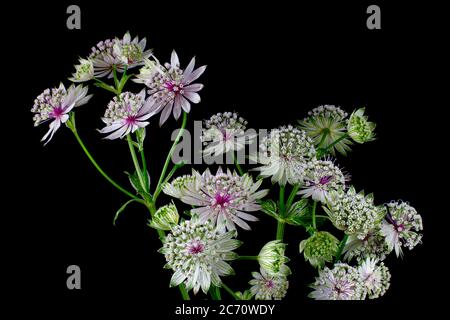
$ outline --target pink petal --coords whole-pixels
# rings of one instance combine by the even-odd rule
[[[185,92],[184,91],[183,96],[187,98],[192,102],[195,103],[199,103],[201,100],[200,95],[194,92]]]
[[[206,66],[201,66],[203,67],[200,67],[195,70],[190,74],[185,77],[184,76],[183,82],[185,85],[189,84],[199,78],[204,72],[206,68]]]
[[[172,99],[166,106],[165,106],[161,114],[160,121],[159,120],[159,125],[161,126],[166,122],[172,111],[173,106],[174,102]]]
[[[204,87],[203,84],[193,84],[188,86],[187,86],[182,89],[186,92],[197,92],[199,91]]]

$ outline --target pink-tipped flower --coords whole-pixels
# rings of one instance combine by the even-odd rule
[[[146,65],[145,73],[141,74],[137,82],[141,82],[150,88],[149,93],[150,96],[147,102],[150,106],[152,114],[156,114],[161,112],[160,121],[160,126],[165,123],[172,112],[176,120],[180,117],[182,110],[189,114],[191,106],[190,103],[199,103],[201,99],[197,92],[203,88],[203,84],[191,84],[202,75],[207,66],[202,66],[194,70],[195,58],[192,58],[185,70],[180,69],[180,65],[178,57],[174,50],[171,56],[171,62],[164,65],[157,63],[152,69],[150,73]]]
[[[125,92],[114,98],[109,103],[104,116],[102,119],[107,126],[100,130],[101,133],[111,133],[104,138],[112,140],[123,137],[130,133],[134,133],[137,129],[145,127],[150,123],[146,120],[150,118],[149,106],[145,104],[145,88],[138,94],[134,94],[129,92]]]
[[[228,230],[236,230],[235,224],[246,230],[250,230],[250,226],[243,220],[250,221],[256,221],[259,219],[245,212],[251,212],[258,211],[261,206],[255,202],[267,194],[269,190],[263,190],[257,191],[263,181],[261,180],[254,182],[251,176],[247,174],[240,176],[235,172],[228,170],[225,174],[220,167],[214,176],[208,169],[202,174],[193,170],[192,179],[175,180],[174,182],[165,186],[163,191],[182,200],[184,203],[198,207],[190,211],[193,213],[197,213],[201,221],[211,220],[217,227],[218,231],[222,233]]]
[[[46,145],[52,138],[55,132],[60,128],[61,124],[66,122],[69,118],[69,112],[71,112],[74,107],[80,106],[86,104],[93,95],[87,95],[88,87],[84,87],[81,85],[76,86],[72,85],[66,90],[65,86],[61,83],[58,88],[47,89],[35,99],[31,112],[35,113],[33,119],[36,126],[48,121],[51,121],[48,132],[44,136],[41,141],[47,140],[44,145]]]

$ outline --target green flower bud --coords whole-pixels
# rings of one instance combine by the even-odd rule
[[[339,240],[331,234],[327,232],[323,231],[319,231],[314,233],[311,237],[302,241],[299,246],[300,252],[304,254],[305,260],[309,261],[312,266],[322,268],[326,262],[331,262],[336,254],[338,250]]]
[[[286,245],[279,240],[274,240],[267,243],[261,250],[259,254],[257,259],[262,269],[263,269],[268,273],[274,275],[278,274],[287,275],[291,273],[289,267],[285,265],[289,260],[284,254]]]
[[[359,143],[363,143],[374,140],[375,138],[374,130],[377,124],[368,121],[368,117],[364,116],[365,108],[360,108],[352,113],[348,121],[347,128],[348,134],[355,142]]]
[[[153,219],[149,221],[148,225],[153,228],[166,231],[171,230],[172,227],[178,224],[179,219],[179,215],[176,206],[172,203],[173,204],[166,205],[158,209],[154,215]]]

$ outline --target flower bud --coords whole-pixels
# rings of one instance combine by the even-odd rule
[[[360,108],[352,113],[348,121],[347,130],[350,137],[356,142],[361,144],[375,139],[374,131],[376,124],[368,121],[368,117],[364,115],[365,108]]]
[[[313,267],[318,267],[322,268],[326,262],[331,262],[338,249],[339,240],[331,234],[325,231],[320,231],[315,233],[310,237],[302,241],[299,246],[300,252],[304,254],[305,260],[309,261]]]
[[[171,230],[172,227],[178,224],[179,219],[179,215],[176,206],[172,203],[173,204],[166,205],[158,209],[154,215],[153,219],[149,223],[148,225],[156,229],[163,230],[168,231],[166,230]]]
[[[260,265],[267,273],[272,274],[280,274],[287,275],[291,273],[289,267],[285,265],[289,260],[284,254],[286,245],[279,240],[274,240],[267,243],[261,250],[257,258]]]

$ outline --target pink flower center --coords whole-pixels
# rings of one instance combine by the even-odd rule
[[[224,207],[228,206],[232,199],[231,195],[224,193],[217,193],[214,198],[214,204],[215,206]]]
[[[128,125],[132,125],[136,123],[136,116],[134,115],[129,115],[125,120],[126,124]]]
[[[319,182],[319,184],[324,185],[328,184],[332,179],[333,181],[333,176],[325,176],[321,178]]]
[[[54,108],[50,114],[49,115],[53,118],[58,119],[62,118],[61,117],[64,113],[64,111],[62,107],[61,106],[57,106],[59,107]]]
[[[274,284],[272,280],[267,280],[265,285],[267,286],[265,287],[272,289],[274,286]]]
[[[189,254],[194,255],[196,255],[203,252],[205,247],[204,246],[200,241],[196,240],[195,240],[188,246],[188,250]]]
[[[182,91],[182,89],[183,85],[173,80],[170,80],[165,82],[164,86],[168,91],[173,92],[176,94],[177,93],[181,91]]]

